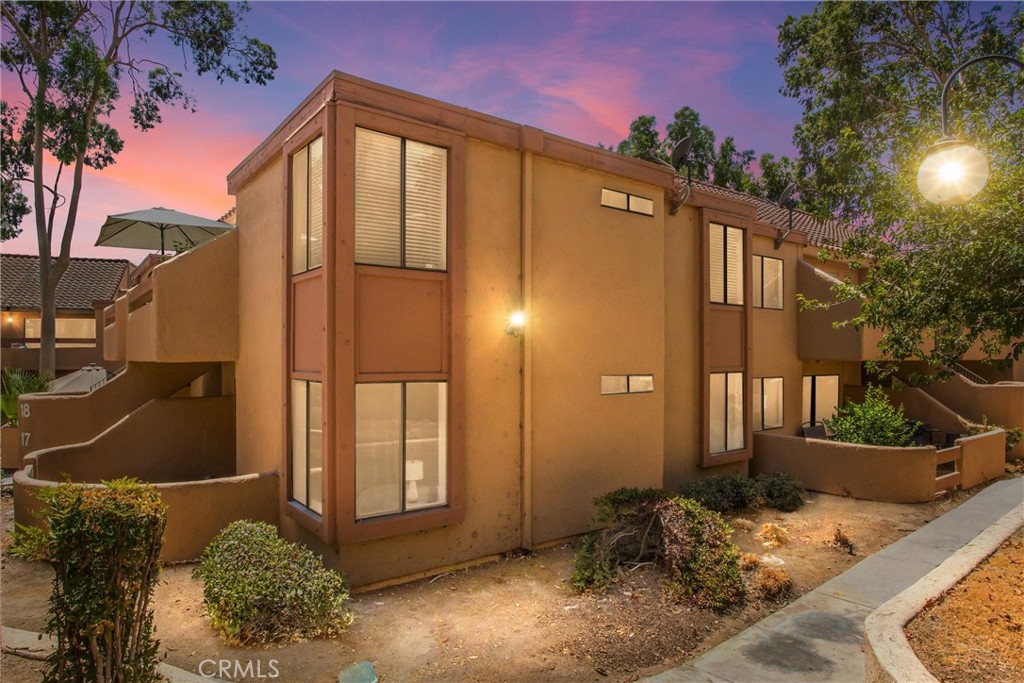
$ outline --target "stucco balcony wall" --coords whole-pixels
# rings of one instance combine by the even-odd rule
[[[236,231],[231,231],[155,267],[150,278],[128,292],[129,311],[127,320],[126,355],[128,361],[163,362],[233,361],[238,357],[238,241]]]
[[[279,479],[276,473],[268,472],[197,481],[160,483],[155,485],[168,510],[163,545],[159,559],[163,562],[187,561],[197,559],[211,539],[231,522],[242,519],[267,522],[276,526],[278,522]],[[37,489],[58,485],[54,482],[38,479],[33,476],[33,469],[31,465],[25,470],[17,472],[14,479],[15,516],[19,523],[41,527],[44,523],[40,516],[42,505],[35,495]],[[83,486],[101,486],[98,484],[77,484]]]
[[[23,395],[19,402],[19,426],[23,434],[19,443],[22,457],[34,451],[63,445],[83,443],[91,440],[149,400],[170,396],[216,366],[208,363],[159,364],[131,363],[123,373],[89,393],[60,395],[42,394]]]
[[[104,341],[103,348],[104,361],[124,363],[126,357],[126,344],[128,317],[128,296],[122,296],[105,309],[103,319],[104,323],[103,330]]]
[[[801,310],[798,315],[798,357],[803,360],[865,361],[879,358],[878,343],[881,338],[881,332],[873,328],[855,329],[851,326],[836,328],[834,324],[849,320],[859,314],[859,302],[853,300],[837,303],[831,287],[839,281],[835,277],[802,260],[797,264],[797,291],[808,299],[831,304],[827,309],[813,309]]]
[[[1024,382],[1001,382],[994,384],[976,384],[959,375],[955,375],[945,381],[926,384],[922,388],[925,392],[957,413],[975,422],[986,420],[990,424],[1006,427],[1024,428]],[[1006,454],[1006,459],[1015,459],[1024,458],[1024,441]]]
[[[786,471],[796,477],[805,489],[861,499],[902,503],[926,502],[934,499],[935,492],[950,487],[935,479],[938,461],[956,461],[959,485],[968,488],[1001,476],[1003,472],[1002,460],[1005,449],[1005,431],[997,429],[985,434],[958,439],[954,448],[938,451],[932,446],[901,448],[862,445],[758,432],[754,436],[754,456],[751,462],[751,475]]]

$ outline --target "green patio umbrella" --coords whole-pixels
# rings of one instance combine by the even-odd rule
[[[193,246],[234,228],[230,224],[159,207],[147,209],[108,216],[94,245],[159,250],[161,254],[165,253],[165,245],[177,243]]]

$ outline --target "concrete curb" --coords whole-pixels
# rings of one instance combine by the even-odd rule
[[[30,631],[4,626],[2,630],[2,650],[12,655],[35,660],[44,660],[54,647],[51,637]],[[164,675],[171,683],[224,683],[219,679],[200,676],[162,662],[158,666],[159,673]]]
[[[991,554],[1024,523],[1024,502],[984,530],[978,536],[908,588],[881,605],[866,618],[864,626],[866,639],[864,645],[867,683],[899,683],[904,681],[937,682],[916,656],[902,628],[931,602],[955,585]]]

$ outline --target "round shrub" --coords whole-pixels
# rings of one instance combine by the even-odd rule
[[[193,576],[203,581],[204,605],[214,627],[232,644],[247,645],[296,640],[335,635],[352,621],[353,615],[345,605],[349,595],[342,575],[324,567],[320,558],[307,548],[283,540],[272,525],[260,522],[236,521],[225,528],[205,549]]]
[[[823,420],[832,440],[856,444],[898,447],[914,446],[913,436],[920,423],[905,419],[903,405],[896,406],[891,403],[882,388],[877,386],[868,386],[863,403],[848,401],[846,405],[837,410],[835,417]]]
[[[784,512],[792,512],[803,506],[804,502],[802,495],[804,492],[798,480],[791,474],[780,472],[768,474],[761,474],[756,477],[756,483],[767,506]]]

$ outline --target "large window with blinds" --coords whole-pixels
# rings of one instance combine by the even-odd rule
[[[291,177],[290,198],[291,204],[292,274],[297,274],[322,266],[323,258],[323,138],[319,137],[293,154],[291,160]]]
[[[775,309],[779,310],[783,309],[783,260],[771,257],[756,255],[752,258],[753,298],[753,306],[757,308]]]
[[[740,372],[730,372],[726,373],[710,373],[710,403],[709,407],[710,427],[710,450],[711,454],[738,450],[744,448],[743,395],[744,374]]]
[[[444,148],[357,127],[355,157],[355,259],[357,263],[404,268],[443,271],[447,269],[447,177],[448,151]]]
[[[744,304],[744,276],[743,272],[744,256],[744,237],[743,230],[714,223],[710,223],[709,230],[710,297],[712,303],[739,305]]]

